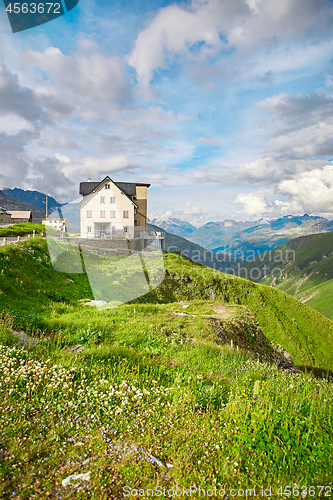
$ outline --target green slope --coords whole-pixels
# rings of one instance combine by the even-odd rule
[[[261,283],[274,286],[320,312],[332,320],[333,317],[333,232],[304,236],[294,239],[270,252],[265,253],[242,265],[243,269],[240,274]]]
[[[285,345],[299,364],[323,367],[332,366],[332,322],[317,312],[276,289],[218,273],[171,253],[165,256],[166,278],[158,289],[132,303],[105,310],[83,307],[81,299],[92,297],[86,275],[57,273],[50,264],[45,240],[37,239],[0,249],[0,419],[1,423],[0,498],[124,499],[124,485],[130,485],[141,493],[131,493],[131,499],[146,496],[141,488],[188,488],[193,485],[212,491],[212,484],[227,491],[241,488],[239,496],[260,497],[260,488],[271,488],[275,495],[287,499],[292,485],[295,497],[301,490],[314,498],[322,498],[323,485],[332,485],[333,429],[333,384],[326,378],[315,378],[311,374],[278,369],[274,360],[255,355],[256,349],[263,346],[268,352],[271,346],[262,333]],[[20,346],[11,328],[24,330],[35,337],[36,344]],[[72,488],[62,483],[75,473],[91,475],[87,482],[76,480]],[[81,344],[80,350],[68,348]]]
[[[302,301],[314,309],[318,311],[322,314],[333,320],[333,280],[330,280],[325,283],[309,288],[302,293],[303,296]]]
[[[221,273],[174,254],[167,254],[165,259],[166,277],[160,286],[148,294],[138,299],[133,303],[168,303],[186,300],[211,300],[229,304],[242,305],[252,314],[267,338],[283,346],[292,356],[297,365],[327,369],[333,367],[333,323],[320,313],[303,304],[277,289]],[[80,305],[79,299],[92,298],[89,283],[85,275],[75,274],[62,274],[53,270],[48,257],[46,242],[37,238],[33,241],[28,241],[21,244],[0,249],[0,277],[1,305],[4,315],[8,310],[15,319],[17,327],[44,329],[48,331],[61,327],[63,319],[63,305],[71,304],[79,316],[89,323],[91,313]],[[55,303],[60,305],[58,320],[54,324],[50,319],[50,311],[54,311]]]
[[[167,258],[167,269],[169,276],[156,291],[152,292],[151,296],[147,295],[137,300],[144,301],[149,301],[154,295],[156,300],[171,301],[176,301],[184,298],[189,300],[198,298],[205,299],[213,298],[229,304],[241,304],[249,309],[259,323],[265,336],[271,340],[281,345],[291,353],[296,364],[306,366],[314,366],[325,368],[333,366],[333,322],[315,310],[275,288],[254,283],[248,280],[217,272],[170,254]]]

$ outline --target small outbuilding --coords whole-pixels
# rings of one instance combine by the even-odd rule
[[[13,223],[32,222],[32,212],[30,211],[10,211],[11,218],[11,222]]]
[[[47,219],[43,219],[42,222],[43,225],[49,226],[59,231],[65,231],[66,229],[66,219],[63,218],[49,217]]]
[[[8,213],[5,209],[0,207],[0,225],[10,224],[11,222],[11,217],[10,213]]]

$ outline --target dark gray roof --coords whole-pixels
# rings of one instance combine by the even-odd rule
[[[115,183],[123,192],[129,196],[135,196],[136,194],[136,184],[134,183],[119,182],[115,182]]]
[[[79,194],[84,195],[90,194],[92,191],[100,185],[100,182],[81,182],[80,185]]]
[[[136,185],[149,187],[150,185],[151,184],[141,183],[118,182],[113,182],[128,196],[135,196],[136,194]],[[82,195],[88,195],[102,183],[105,181],[103,180],[104,181],[96,182],[88,181],[80,183],[80,187],[79,192]]]

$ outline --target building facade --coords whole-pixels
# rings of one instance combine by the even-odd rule
[[[100,182],[93,182],[90,180],[80,183],[80,194],[84,197],[78,206],[80,209],[80,228],[81,238],[108,238],[128,236],[130,238],[134,238],[134,233],[138,231],[145,231],[147,222],[147,189],[151,184],[114,182],[108,175]]]
[[[14,211],[10,210],[9,212],[11,216],[11,222],[15,224],[25,222],[32,222],[32,212],[30,211]]]
[[[11,216],[5,209],[0,207],[0,225],[9,224],[11,223]]]
[[[44,219],[42,220],[42,224],[43,224],[59,231],[66,231],[66,219],[62,218],[56,218],[51,216],[46,219]]]

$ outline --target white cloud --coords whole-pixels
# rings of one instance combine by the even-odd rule
[[[278,186],[278,190],[285,198],[286,202],[283,211],[286,213],[308,213],[315,214],[324,213],[333,215],[333,164],[329,164],[320,169],[315,169],[309,172],[305,172],[291,180],[281,182]]]
[[[333,75],[328,75],[326,78],[325,82],[326,86],[330,87],[333,86]]]
[[[0,189],[7,187],[14,187],[13,183],[16,183],[18,179],[23,183],[29,171],[29,164],[23,156],[26,145],[33,139],[33,133],[25,130],[23,130],[14,135],[8,135],[0,131],[1,170],[0,168]]]
[[[175,54],[181,54],[191,57],[191,53],[190,49],[197,42],[202,42],[202,46],[200,52],[207,54],[225,45],[219,37],[219,30],[215,20],[212,18],[209,7],[200,2],[194,2],[191,9],[185,10],[176,5],[171,5],[162,9],[148,26],[142,31],[138,35],[133,52],[127,57],[127,62],[136,69],[139,85],[142,89],[147,90],[153,77],[153,71],[158,68],[163,68],[167,67],[166,59],[172,59]]]
[[[258,103],[257,107],[267,113],[269,120],[266,124],[266,130],[271,135],[265,145],[265,149],[258,153],[256,159],[239,163],[236,168],[227,171],[224,177],[226,182],[244,184],[266,186],[271,185],[275,186],[281,182],[291,180],[297,175],[323,168],[327,164],[327,160],[333,157],[333,96],[322,91],[299,94],[281,94],[270,97]],[[206,169],[195,174],[203,181],[210,169]],[[263,124],[259,122],[259,129],[262,130]]]
[[[43,139],[40,143],[41,146],[45,148],[56,149],[78,149],[78,145],[63,136],[62,135],[59,139],[51,138],[47,139]]]
[[[206,144],[210,145],[211,144],[213,145],[218,144],[222,142],[220,138],[216,137],[208,138],[201,137],[197,139],[197,142],[202,144]]]
[[[296,174],[300,174],[318,167],[323,167],[327,162],[326,160],[314,159],[310,158],[302,159],[293,158],[288,157],[288,150],[285,156],[279,157],[278,154],[262,158],[246,163],[239,164],[234,170],[230,170],[225,174],[224,179],[225,183],[235,184],[260,185],[266,186],[269,185],[275,185],[284,179],[291,179]]]
[[[75,103],[86,106],[93,103],[106,104],[115,104],[123,102],[130,98],[130,94],[124,80],[124,65],[119,57],[108,56],[98,51],[93,45],[93,50],[84,55],[78,52],[72,56],[65,55],[56,47],[48,47],[42,52],[38,52],[30,50],[25,51],[20,54],[20,62],[23,67],[37,67],[46,73],[48,78],[52,78],[57,88],[59,93],[69,96]]]
[[[263,47],[267,50],[275,49],[281,40],[293,40],[306,37],[311,29],[313,33],[318,32],[323,36],[329,35],[330,27],[331,8],[328,3],[323,0],[286,0],[278,2],[274,0],[235,0],[231,2],[227,0],[192,0],[191,4],[181,8],[177,5],[171,5],[160,10],[146,28],[139,33],[132,51],[126,60],[136,70],[139,87],[147,92],[154,75],[154,70],[167,68],[175,55],[179,55],[187,60],[200,61],[226,47],[235,47],[248,57],[248,53],[255,47]]]
[[[275,127],[290,128],[294,130],[315,124],[332,116],[333,108],[333,96],[322,91],[311,92],[298,95],[292,94],[280,94],[265,99],[257,104],[258,108],[263,110],[269,113],[275,117],[274,123]]]
[[[33,131],[33,125],[23,118],[14,114],[9,114],[4,116],[0,116],[0,132],[4,132],[8,135],[13,135],[17,134],[20,130],[26,130]]]
[[[236,203],[243,205],[244,211],[248,216],[253,217],[260,217],[266,213],[268,208],[267,200],[264,193],[260,192],[253,192],[249,193],[244,194],[244,193],[239,194],[235,200],[235,204]]]
[[[61,163],[61,170],[66,176],[74,181],[86,177],[96,178],[97,177],[103,177],[109,173],[121,172],[138,167],[139,165],[132,162],[124,155],[117,155],[104,158],[91,156],[81,158],[80,160],[72,161],[69,157],[59,154],[55,155]]]
[[[255,217],[277,217],[281,215],[294,214],[300,215],[307,213],[332,218],[333,216],[333,164],[327,164],[322,168],[315,168],[310,171],[301,173],[291,179],[281,181],[275,188],[263,189],[249,193],[241,193],[236,197],[235,202],[243,205],[243,212],[246,216]],[[268,196],[277,198],[270,202],[267,201]]]
[[[204,213],[205,212],[201,209],[192,205],[190,202],[187,202],[187,205],[185,211],[184,209],[184,214],[187,215],[199,215]]]
[[[44,109],[37,100],[32,89],[21,86],[19,82],[18,77],[9,70],[1,60],[0,63],[0,116],[15,115],[33,124],[37,125],[39,121],[45,119]]]
[[[150,210],[148,215],[150,220],[153,224],[158,225],[164,222],[170,221],[170,219],[176,219],[180,221],[188,222],[194,226],[198,227],[204,224],[212,217],[202,210],[194,207],[188,208],[190,203],[187,203],[187,208],[184,210],[180,209],[156,210]]]

